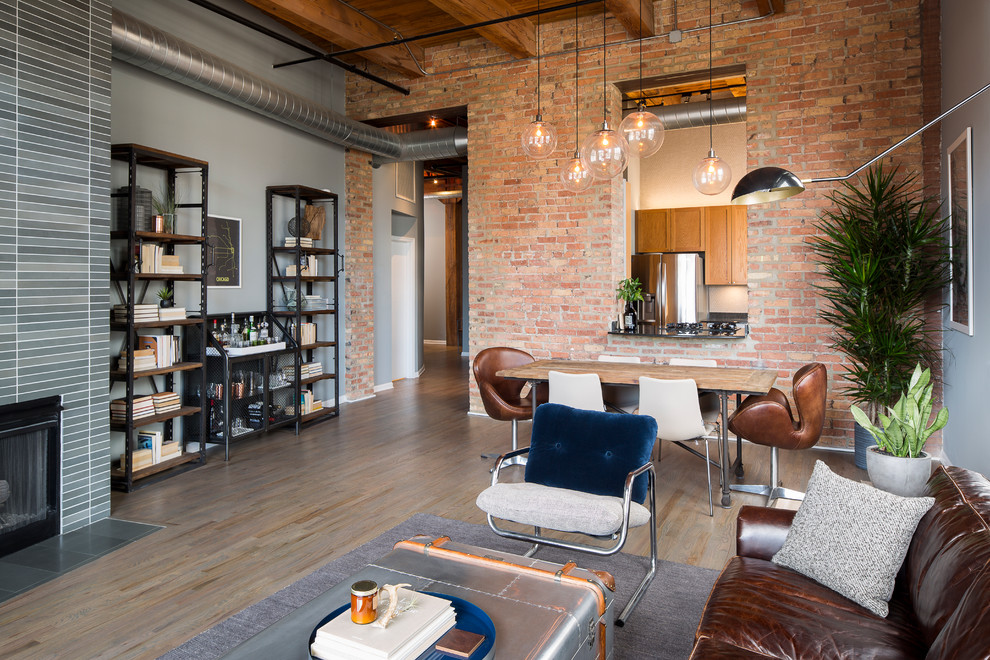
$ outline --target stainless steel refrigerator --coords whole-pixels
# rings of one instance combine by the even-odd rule
[[[644,299],[640,306],[640,323],[664,325],[674,323],[691,323],[706,320],[708,313],[708,296],[704,281],[704,270],[703,255],[695,253],[632,254],[632,277],[638,278],[642,286]]]

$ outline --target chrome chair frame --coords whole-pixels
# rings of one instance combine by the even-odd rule
[[[598,546],[544,536],[539,527],[534,527],[534,533],[511,530],[498,526],[494,517],[486,512],[486,518],[491,529],[497,534],[504,537],[529,542],[535,544],[523,555],[530,558],[538,551],[541,545],[568,549],[603,556],[609,556],[618,553],[624,545],[628,535],[632,488],[635,478],[645,472],[648,476],[648,492],[647,496],[650,521],[647,525],[650,531],[650,566],[647,573],[615,621],[615,625],[621,627],[639,602],[655,575],[657,564],[657,533],[655,467],[651,461],[628,473],[624,482],[623,499],[623,523],[619,530],[608,537],[616,541],[610,546]],[[529,452],[530,448],[526,447],[502,455],[497,459],[492,475],[491,486],[497,485],[499,472],[503,466],[512,465],[511,461]]]

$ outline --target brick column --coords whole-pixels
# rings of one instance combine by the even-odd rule
[[[373,396],[374,388],[374,358],[373,307],[374,285],[373,256],[372,171],[370,154],[350,149],[346,153],[345,185],[346,189],[346,209],[344,221],[344,251],[345,261],[344,284],[346,295],[344,342],[346,385],[346,396],[352,400]]]

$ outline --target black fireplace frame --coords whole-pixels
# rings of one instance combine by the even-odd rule
[[[61,470],[61,413],[64,409],[59,395],[0,406],[0,439],[17,434],[48,430],[47,471],[53,478],[48,479],[46,496],[49,504],[48,515],[43,519],[0,535],[0,557],[4,556],[59,534],[61,512],[60,492]]]

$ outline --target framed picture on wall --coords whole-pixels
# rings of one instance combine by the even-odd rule
[[[209,215],[206,223],[207,265],[206,280],[209,287],[241,288],[241,220],[237,218]]]
[[[972,277],[974,255],[972,238],[973,228],[971,128],[967,128],[947,149],[948,194],[948,208],[950,215],[950,242],[951,276],[948,327],[972,336],[974,334],[973,321],[974,295]]]

